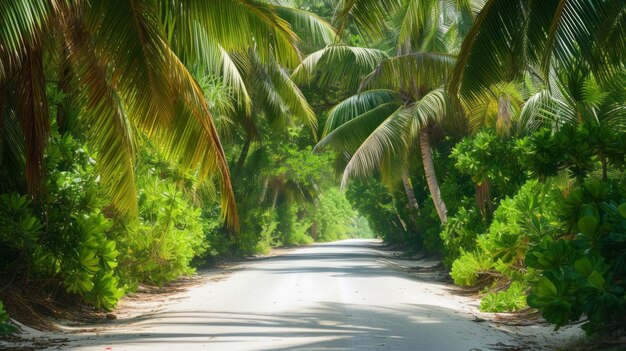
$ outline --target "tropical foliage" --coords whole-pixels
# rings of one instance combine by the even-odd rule
[[[455,283],[482,293],[481,310],[493,312],[538,309],[546,320],[559,326],[585,318],[587,332],[610,333],[625,326],[626,207],[626,3],[621,0],[293,0],[158,1],[132,0],[35,0],[3,2],[0,6],[0,239],[0,283],[38,291],[54,300],[69,296],[105,311],[114,307],[121,296],[145,283],[161,286],[221,257],[265,253],[275,246],[304,244],[374,234],[389,243],[439,255]],[[0,303],[0,333],[13,331]]]

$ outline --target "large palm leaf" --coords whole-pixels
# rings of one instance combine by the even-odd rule
[[[241,70],[235,70],[236,52],[254,48],[264,62],[276,58],[287,65],[299,64],[298,40],[289,23],[278,14],[273,5],[254,1],[239,0],[202,2],[125,0],[107,1],[34,1],[1,2],[0,13],[3,23],[0,33],[0,79],[4,91],[6,80],[31,71],[31,80],[20,80],[30,87],[44,87],[45,79],[41,73],[43,36],[55,42],[60,42],[71,66],[71,82],[76,86],[67,91],[71,102],[82,108],[80,116],[98,150],[100,169],[115,206],[121,212],[136,213],[133,167],[133,134],[139,132],[159,142],[162,154],[188,169],[197,169],[202,177],[217,173],[221,180],[224,212],[228,223],[236,228],[237,219],[226,161],[202,91],[184,64],[200,63],[208,65],[207,55],[191,59],[210,46],[206,52],[217,53],[221,71],[246,99],[243,88]],[[35,184],[42,178],[41,163],[48,122],[45,91],[41,88],[27,90],[15,86],[14,94],[23,96],[22,107],[15,109],[23,120],[22,128],[26,133],[27,173],[31,174],[29,184]],[[208,46],[201,47],[202,38],[212,38]],[[299,95],[289,99],[294,108]]]
[[[489,0],[479,14],[473,27],[465,39],[459,56],[459,60],[449,88],[453,95],[460,94],[461,98],[472,99],[483,89],[502,81],[512,81],[531,64],[540,65],[546,79],[552,65],[564,66],[582,57],[584,62],[592,67],[600,77],[608,78],[616,68],[624,65],[620,57],[626,48],[626,36],[624,36],[626,25],[626,3],[620,0],[556,0],[534,1],[510,0]]]
[[[336,44],[338,45],[330,45],[307,56],[292,74],[293,80],[299,84],[315,81],[321,86],[335,82],[341,81],[352,87],[357,86],[363,77],[368,74],[384,59],[388,57],[386,53],[380,50]]]

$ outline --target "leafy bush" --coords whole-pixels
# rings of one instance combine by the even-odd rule
[[[456,284],[464,287],[473,286],[477,284],[481,275],[487,274],[494,269],[494,263],[491,258],[481,252],[474,251],[472,252],[462,252],[460,257],[453,262],[450,274]]]
[[[9,316],[5,309],[3,304],[1,300],[0,301],[0,335],[9,334],[13,333],[17,331],[17,327],[9,322]]]
[[[502,278],[525,281],[526,275],[535,273],[532,270],[528,271],[524,261],[529,244],[542,241],[544,237],[551,237],[556,231],[556,200],[560,193],[549,185],[533,180],[523,185],[513,198],[505,198],[494,213],[494,219],[486,233],[478,236],[476,240],[476,253],[464,253],[452,265],[452,275],[456,283],[457,277],[463,285],[474,285],[480,271],[486,268],[493,268]],[[480,265],[472,264],[476,257],[480,257]]]
[[[526,261],[529,266],[543,270],[541,277],[532,282],[532,292],[528,297],[528,304],[540,310],[546,320],[559,326],[578,320],[584,314],[589,318],[583,327],[589,334],[615,327],[623,327],[625,321],[626,301],[626,183],[604,182],[589,180],[581,187],[573,190],[563,201],[561,209],[561,217],[564,222],[564,228],[571,228],[571,232],[556,240],[546,239],[530,250]]]
[[[206,248],[202,211],[193,204],[187,189],[173,181],[178,177],[168,165],[162,163],[157,160],[143,164],[139,172],[138,182],[139,186],[139,220],[128,225],[125,231],[118,237],[121,247],[121,273],[127,283],[134,285],[138,280],[160,286],[181,276],[195,272],[190,265],[193,258],[204,253]]]
[[[5,229],[0,235],[4,250],[0,263],[1,270],[15,269],[19,266],[27,267],[28,277],[56,281],[68,292],[80,295],[87,301],[100,308],[107,309],[113,308],[123,292],[114,273],[117,263],[118,252],[111,233],[112,221],[106,218],[102,212],[105,205],[95,166],[95,162],[90,156],[88,149],[70,135],[61,136],[55,135],[48,144],[46,163],[48,170],[47,196],[35,204],[26,197],[13,193],[0,196],[0,226]]]
[[[625,139],[618,133],[608,128],[600,126],[595,123],[586,123],[579,125],[568,125],[564,126],[556,132],[546,129],[536,132],[531,136],[518,142],[518,146],[522,156],[522,163],[530,172],[532,176],[544,180],[557,174],[560,170],[567,169],[581,182],[591,172],[596,168],[598,162],[602,162],[604,175],[606,179],[607,164],[623,165],[624,159]]]
[[[465,138],[456,145],[449,156],[455,161],[455,166],[461,173],[470,176],[475,185],[489,184],[491,188],[492,197],[484,201],[492,201],[508,195],[513,195],[526,178],[524,173],[520,171],[520,164],[519,157],[520,151],[516,146],[515,139],[502,139],[493,131],[487,129]]]
[[[336,188],[330,188],[325,191],[319,196],[318,201],[315,207],[314,219],[317,223],[317,241],[331,241],[343,239],[350,237],[353,233],[353,220],[357,215],[343,193]]]
[[[487,224],[474,203],[473,199],[465,198],[466,204],[457,209],[456,214],[448,218],[448,221],[441,233],[441,236],[444,249],[444,264],[450,268],[453,261],[460,257],[462,250],[471,251],[476,248],[476,236],[480,233],[485,233]]]
[[[489,293],[481,299],[480,306],[480,310],[484,312],[515,312],[527,307],[526,300],[526,292],[523,284],[519,282],[512,282],[508,289],[497,292]]]

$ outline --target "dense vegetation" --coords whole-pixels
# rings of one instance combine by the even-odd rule
[[[619,0],[475,0],[306,0],[293,2],[237,0],[207,2],[38,0],[0,4],[0,229],[0,281],[5,302],[17,291],[34,290],[55,301],[79,295],[83,302],[100,309],[112,309],[124,293],[135,290],[140,283],[162,285],[189,273],[199,264],[224,257],[263,253],[275,246],[302,244],[375,234],[387,242],[440,255],[456,284],[482,291],[481,310],[495,312],[537,308],[548,321],[559,326],[585,318],[588,333],[607,333],[624,327],[626,311],[626,71],[626,4]],[[0,333],[13,331],[0,302]]]

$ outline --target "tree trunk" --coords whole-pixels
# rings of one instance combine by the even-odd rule
[[[419,142],[422,155],[422,160],[427,183],[435,207],[442,224],[445,224],[447,220],[447,209],[442,197],[435,170],[431,150],[428,129],[424,127],[419,130]]]
[[[496,124],[496,129],[498,133],[501,137],[505,137],[509,134],[511,127],[511,101],[509,95],[502,95],[498,97],[498,118]]]
[[[316,242],[318,238],[318,224],[317,220],[313,220],[313,221],[309,230],[310,235]]]
[[[600,157],[602,165],[602,178],[604,182],[608,181],[608,167],[606,155],[605,157],[601,152]]]
[[[71,73],[71,69],[67,57],[67,50],[65,47],[61,56],[61,63],[59,73],[59,79],[58,86],[60,91],[65,94],[69,94],[69,89]],[[57,123],[58,129],[60,134],[64,134],[67,130],[67,112],[64,107],[65,99],[62,100],[64,101],[60,101],[57,106]]]
[[[416,228],[417,226],[417,219],[415,215],[419,210],[419,205],[417,201],[414,193],[414,189],[408,173],[407,169],[403,169],[401,178],[408,201],[409,205],[408,215],[410,220]]]
[[[242,149],[236,165],[235,171],[234,173],[235,177],[239,177],[244,165],[248,155],[251,144],[251,138],[248,136],[246,136],[246,139],[242,147]]]
[[[485,180],[480,184],[475,184],[476,196],[476,202],[479,209],[484,219],[489,220],[493,212],[493,200],[490,193],[491,185],[489,180]]]
[[[417,201],[415,196],[413,187],[407,170],[403,168],[402,175],[402,181],[408,200],[410,207],[416,211],[420,210],[419,209],[419,205]]]

